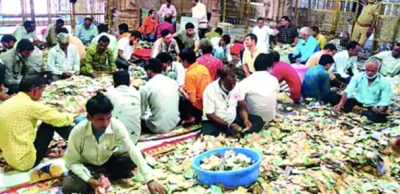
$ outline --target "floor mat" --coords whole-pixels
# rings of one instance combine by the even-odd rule
[[[57,194],[61,193],[60,187],[62,184],[62,178],[58,178],[50,180],[32,184],[25,184],[27,185],[12,188],[8,188],[8,190],[3,192],[2,193],[0,189],[0,194]],[[183,142],[188,141],[194,141],[195,138],[198,137],[198,134],[194,134],[185,137],[176,139],[171,141],[167,141],[159,145],[158,145],[141,150],[147,154],[153,156],[165,153],[174,150],[177,145]],[[118,194],[129,193],[130,191],[134,191],[138,187],[128,188],[124,188],[120,186],[115,186],[107,193],[111,194],[118,193]]]
[[[190,133],[195,131],[199,131],[201,129],[201,125],[194,125],[184,128],[183,126],[179,126],[174,130],[168,133],[164,134],[141,134],[140,139],[139,137],[139,142],[152,141],[156,140],[165,139],[173,137],[179,136]]]
[[[4,159],[2,158],[0,152],[0,168],[1,172],[0,177],[0,192],[7,191],[15,188],[19,188],[28,185],[61,177],[66,175],[67,171],[65,166],[65,162],[62,158],[52,159],[45,158],[41,164],[30,170],[25,172],[16,171],[11,167],[6,164]]]

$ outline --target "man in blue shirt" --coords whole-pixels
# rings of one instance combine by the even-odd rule
[[[297,59],[299,59],[301,64],[305,64],[312,54],[318,51],[319,51],[319,45],[318,41],[314,37],[310,35],[311,31],[309,27],[304,27],[300,29],[300,35],[301,39],[297,42],[297,44],[295,48],[295,51],[288,56],[291,63],[295,63]]]
[[[303,97],[308,98],[314,98],[330,104],[335,105],[340,101],[340,96],[334,92],[331,91],[330,76],[327,70],[329,69],[334,62],[333,57],[326,54],[321,56],[319,63],[319,65],[310,68],[306,72],[302,86],[302,93]]]
[[[381,123],[387,121],[387,111],[390,104],[391,99],[392,95],[391,86],[390,82],[382,75],[379,72],[381,65],[380,61],[376,59],[372,59],[367,61],[365,67],[365,73],[361,73],[353,77],[350,82],[343,94],[340,103],[335,106],[336,109],[342,109],[346,112],[351,112],[355,106],[359,106],[364,107],[369,109],[366,111],[362,111],[361,115],[365,116],[370,120],[374,122]]]
[[[99,34],[98,31],[97,27],[93,24],[93,22],[92,18],[88,17],[86,17],[83,24],[76,26],[75,32],[75,36],[82,40],[82,42],[86,45],[90,44],[93,38],[97,36]]]

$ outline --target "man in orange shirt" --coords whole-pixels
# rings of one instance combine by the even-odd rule
[[[201,65],[196,62],[196,54],[193,50],[189,49],[183,49],[179,54],[180,59],[182,60],[182,63],[187,70],[185,77],[185,88],[180,88],[179,90],[181,94],[185,96],[185,98],[180,105],[180,110],[181,116],[183,120],[182,124],[187,124],[200,123],[203,113],[202,111],[203,107],[203,93],[207,85],[212,82],[212,80],[208,70],[205,66]]]
[[[142,25],[139,31],[143,34],[148,41],[155,41],[155,37],[154,37],[156,30],[156,28],[158,24],[158,22],[156,18],[155,12],[154,10],[150,10],[149,13],[149,15],[143,20]]]

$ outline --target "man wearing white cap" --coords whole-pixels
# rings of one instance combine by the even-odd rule
[[[80,66],[80,58],[77,47],[75,45],[69,44],[69,35],[65,33],[59,33],[57,36],[57,40],[58,44],[51,49],[50,50],[48,56],[48,61],[47,70],[52,72],[52,80],[55,81],[62,79],[68,78],[75,74],[79,74]]]

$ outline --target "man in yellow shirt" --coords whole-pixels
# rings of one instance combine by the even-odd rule
[[[315,26],[314,26],[312,27],[311,28],[311,35],[315,37],[317,40],[319,44],[320,49],[322,50],[327,43],[327,41],[325,37],[326,36],[323,36],[320,32],[320,31],[319,27]]]
[[[376,3],[376,0],[362,0],[364,6],[361,13],[358,18],[354,26],[352,34],[352,39],[353,41],[357,41],[362,47],[366,41],[373,31],[376,26],[377,21],[378,17],[380,14],[380,9],[381,4],[380,3]]]
[[[72,115],[62,113],[37,101],[41,98],[42,93],[45,88],[46,79],[39,75],[28,75],[21,80],[20,87],[20,92],[3,103],[0,107],[0,147],[3,156],[8,165],[17,170],[26,171],[38,165],[45,156],[55,131],[66,140],[70,132],[70,127],[74,119]],[[43,121],[37,131],[36,129],[37,121]]]

